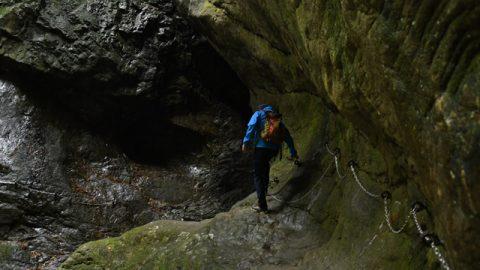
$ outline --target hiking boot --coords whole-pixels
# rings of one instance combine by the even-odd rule
[[[252,209],[258,212],[261,212],[268,213],[268,209],[263,209],[258,206],[254,205],[253,207],[252,205]]]

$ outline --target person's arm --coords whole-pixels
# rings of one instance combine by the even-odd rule
[[[293,138],[292,138],[290,133],[286,126],[284,124],[285,134],[285,141],[288,147],[289,147],[291,158],[295,158],[294,159],[298,158],[298,155],[296,150],[294,144]]]
[[[243,144],[242,149],[245,150],[247,150],[244,148],[251,146],[252,144],[253,137],[255,133],[255,129],[258,121],[259,115],[259,111],[256,111],[252,116],[247,126],[247,129],[246,134],[243,140]]]

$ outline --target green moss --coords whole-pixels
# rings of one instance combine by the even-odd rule
[[[208,243],[209,237],[200,231],[205,223],[190,223],[186,224],[172,221],[161,221],[142,226],[129,231],[121,236],[88,243],[81,246],[76,253],[62,265],[62,269],[133,269],[141,265],[144,269],[201,269],[213,254],[210,250],[207,255],[206,249],[201,247],[200,244]]]
[[[12,6],[0,6],[0,18],[4,17],[4,16],[10,12],[13,8]]]
[[[2,263],[12,258],[13,254],[15,250],[15,247],[10,244],[11,243],[5,242],[0,242],[0,263]]]

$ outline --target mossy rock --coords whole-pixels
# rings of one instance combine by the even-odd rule
[[[352,179],[339,179],[332,163],[333,159],[325,149],[322,142],[340,130],[344,135],[331,140],[331,145],[347,145],[354,142],[374,156],[377,150],[369,146],[368,141],[359,138],[358,132],[346,122],[333,117],[325,106],[320,106],[320,98],[307,94],[289,93],[282,96],[262,95],[266,99],[257,101],[275,104],[285,116],[285,121],[298,145],[304,163],[300,168],[284,160],[274,162],[271,177],[278,177],[280,181],[270,192],[278,192],[277,196],[268,198],[269,205],[273,212],[269,214],[258,214],[250,208],[257,203],[255,193],[238,203],[228,212],[219,214],[211,219],[196,223],[191,222],[159,221],[132,230],[119,237],[84,244],[62,265],[63,269],[124,269],[137,267],[143,269],[261,269],[315,269],[319,268],[348,269],[376,267],[383,269],[418,269],[427,265],[426,249],[420,244],[411,223],[404,234],[396,235],[389,232],[385,223],[382,204],[363,193]],[[383,158],[373,158],[365,161],[366,168],[372,168],[361,175],[369,178],[371,186],[384,184],[375,181],[375,175],[385,168]],[[406,197],[392,206],[392,222],[396,227],[400,224],[409,205]],[[396,199],[406,193],[405,189],[397,188],[394,193]]]
[[[480,58],[477,39],[480,19],[480,2],[472,0],[465,1],[455,0],[440,4],[434,1],[422,1],[407,3],[400,1],[353,1],[345,0],[279,1],[253,0],[240,3],[227,0],[178,0],[184,11],[236,71],[252,92],[253,100],[281,100],[285,93],[307,93],[319,98],[324,106],[330,108],[336,121],[328,122],[342,127],[330,129],[328,139],[342,150],[342,164],[351,159],[358,160],[366,186],[392,190],[399,188],[406,190],[403,194],[410,203],[417,200],[425,202],[431,211],[429,225],[444,241],[450,263],[457,268],[468,269],[474,268],[480,262],[478,245],[472,244],[480,241],[480,203],[474,199],[480,192],[479,175],[480,98]],[[307,105],[294,114],[306,115],[308,111],[318,114]],[[307,138],[313,133],[300,135]]]

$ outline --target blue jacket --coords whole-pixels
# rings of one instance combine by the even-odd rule
[[[243,144],[249,146],[255,145],[256,148],[268,148],[278,150],[281,148],[281,144],[267,142],[261,138],[260,134],[265,124],[267,117],[267,113],[274,111],[273,107],[267,105],[260,110],[256,111],[251,118],[248,124],[246,134],[243,140]],[[289,148],[291,156],[295,156],[297,153],[294,144],[293,140],[288,130],[282,121],[281,125],[285,128],[286,133],[285,136],[285,141]]]

